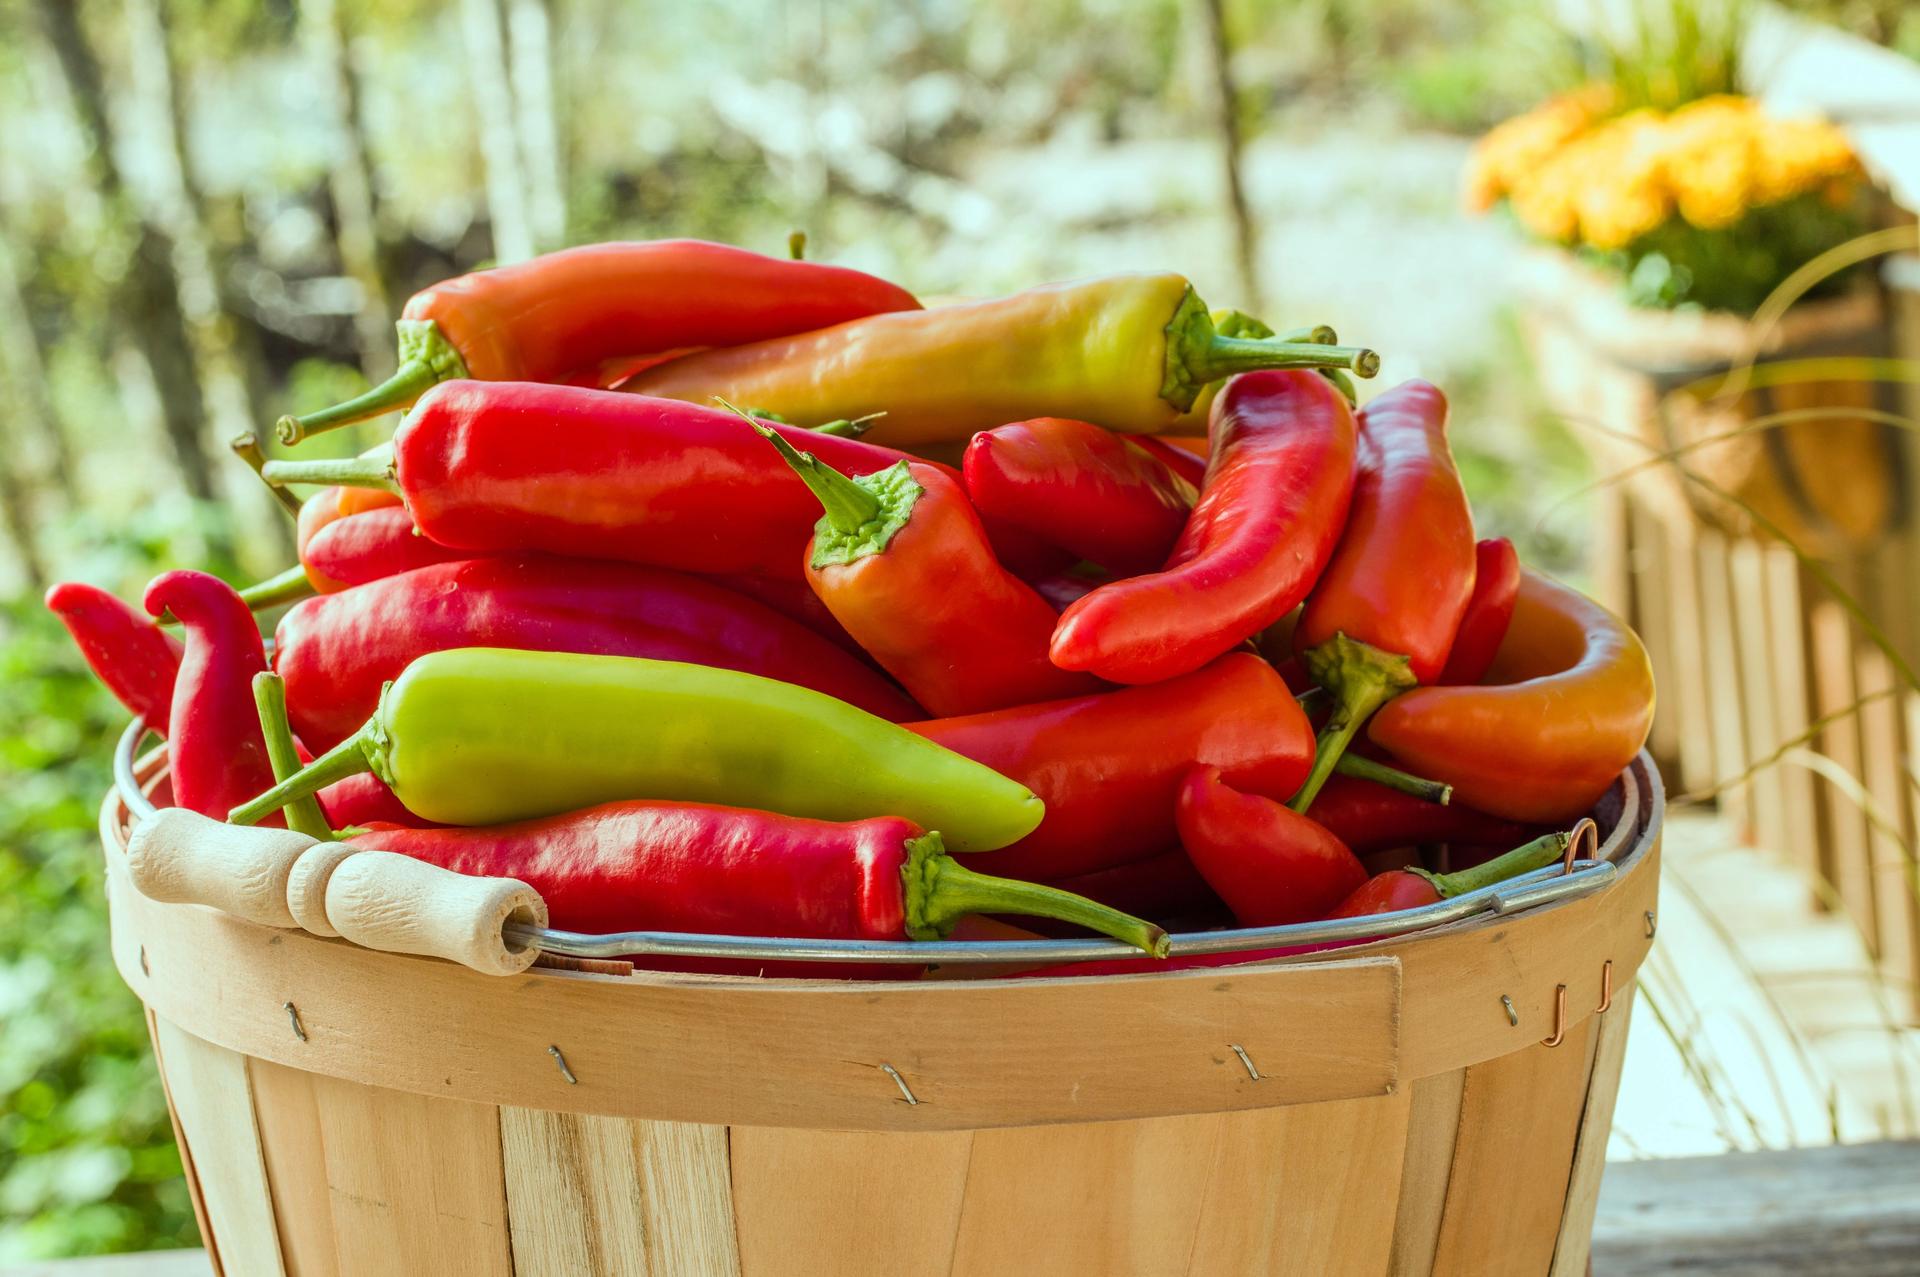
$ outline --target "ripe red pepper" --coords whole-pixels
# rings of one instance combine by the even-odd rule
[[[1440,805],[1362,778],[1336,775],[1328,780],[1313,804],[1311,819],[1346,844],[1356,856],[1414,844],[1465,842],[1510,847],[1536,833],[1533,827],[1493,816],[1457,802]]]
[[[1389,703],[1369,724],[1368,738],[1410,769],[1454,786],[1461,801],[1496,815],[1532,823],[1556,823],[1584,816],[1645,744],[1655,707],[1655,688],[1646,651],[1634,632],[1615,616],[1576,591],[1529,570],[1523,573],[1512,622],[1483,686],[1418,687]]]
[[[1354,486],[1355,428],[1350,406],[1332,383],[1310,371],[1248,373],[1232,379],[1215,399],[1211,419],[1212,458],[1202,492],[1164,571],[1104,585],[1068,608],[1058,621],[1051,647],[1054,663],[1123,683],[1153,682],[1195,669],[1273,624],[1300,603],[1318,578],[1340,534]]]
[[[168,733],[172,702],[183,651],[182,642],[161,628],[155,621],[106,591],[78,582],[62,582],[48,589],[44,604],[61,619],[91,670],[132,714],[144,717],[149,729],[163,738]]]
[[[869,665],[873,664],[871,659],[826,607],[804,579],[738,573],[714,575],[709,578],[724,588],[753,600],[828,639]]]
[[[176,569],[153,579],[146,591],[143,604],[155,617],[169,612],[181,623],[185,637],[183,656],[174,688],[169,725],[169,762],[174,805],[224,820],[229,809],[275,782],[253,694],[252,678],[266,669],[263,643],[252,613],[237,593],[218,578],[199,572]]]
[[[416,532],[412,516],[398,504],[364,511],[329,523],[309,539],[301,560],[307,576],[322,594],[409,571],[415,568],[472,557],[470,553],[444,547]]]
[[[962,916],[981,913],[1033,915],[1068,920],[1164,956],[1166,933],[1156,926],[1056,889],[977,874],[946,854],[940,836],[897,816],[839,823],[694,803],[625,801],[516,824],[479,828],[377,829],[346,840],[353,846],[396,851],[464,874],[517,877],[541,893],[555,928],[595,933],[646,930],[784,937],[901,941],[945,938]],[[814,968],[808,974],[836,974],[837,968]]]
[[[1175,814],[1182,844],[1195,866],[1244,927],[1279,925],[1322,917],[1366,880],[1366,873],[1355,853],[1318,823],[1269,798],[1242,793],[1224,783],[1218,768],[1202,766],[1190,769],[1182,785]]]
[[[1468,685],[1478,683],[1492,664],[1508,628],[1519,589],[1521,570],[1517,551],[1506,537],[1481,541],[1477,544],[1473,591],[1456,633],[1445,667],[1437,681],[1442,685]]]
[[[370,771],[346,777],[324,788],[315,795],[328,824],[336,830],[384,824],[422,828],[444,827],[410,811],[384,782]]]
[[[1047,657],[1047,644],[1057,615],[1048,603],[998,562],[978,516],[958,484],[930,464],[902,461],[879,473],[852,479],[794,447],[771,428],[753,424],[809,488],[825,509],[806,548],[806,576],[814,591],[865,650],[933,714],[949,717],[1084,694],[1099,687],[1095,679],[1058,669]]]
[[[1547,834],[1472,868],[1441,876],[1419,868],[1394,869],[1372,877],[1342,901],[1330,917],[1353,917],[1421,907],[1467,893],[1552,864],[1565,856],[1570,836],[1561,832]]]
[[[1440,391],[1428,383],[1411,380],[1377,397],[1360,415],[1360,460],[1351,511],[1338,547],[1307,602],[1294,635],[1294,646],[1316,682],[1334,694],[1333,712],[1320,734],[1313,774],[1289,805],[1305,812],[1355,733],[1379,707],[1410,686],[1432,683],[1440,675],[1474,585],[1475,551],[1470,508],[1446,441],[1447,404]]]
[[[962,469],[968,495],[983,517],[997,518],[1118,575],[1132,575],[1162,568],[1184,526],[1195,496],[1194,489],[1153,456],[1131,442],[1096,425],[1064,418],[1040,418],[980,432],[967,445]]]
[[[1197,491],[1203,486],[1207,465],[1204,439],[1199,452],[1181,445],[1186,441],[1176,442],[1156,436],[1138,435],[1130,437],[1133,442],[1168,467],[1169,471],[1192,486]]]
[[[702,573],[755,572],[797,579],[802,571],[804,545],[820,510],[803,483],[732,413],[694,404],[566,386],[458,381],[438,386],[421,398],[394,435],[391,459],[375,455],[333,461],[269,462],[264,471],[276,482],[334,482],[382,487],[399,492],[422,534],[441,545],[471,553],[534,550],[587,558],[617,559]],[[864,474],[890,467],[906,454],[856,441],[775,424],[772,428],[844,473]]]
[[[813,632],[740,595],[698,578],[627,564],[521,555],[438,564],[305,601],[289,611],[276,629],[275,669],[286,681],[295,728],[310,746],[328,749],[358,729],[377,708],[382,687],[422,654],[456,648],[481,647],[643,657],[733,669],[806,686],[895,721],[919,717],[921,711],[882,676]]]
[[[920,309],[917,300],[903,289],[865,273],[818,263],[770,257],[726,245],[690,240],[598,243],[549,253],[529,261],[458,276],[412,296],[398,324],[401,364],[389,381],[350,401],[306,416],[281,418],[278,429],[283,442],[406,407],[438,382],[469,377],[489,381],[552,382],[620,358],[749,342],[806,332],[879,313]]]
[[[1048,884],[1135,915],[1157,920],[1216,912],[1223,905],[1184,850],[1177,848],[1138,861],[1072,877],[1050,880]]]
[[[1176,842],[1175,803],[1181,781],[1191,764],[1211,764],[1239,788],[1277,798],[1293,793],[1310,768],[1313,730],[1278,675],[1256,655],[1233,653],[1188,676],[1136,688],[907,725],[914,731],[1027,786],[1045,802],[1045,816],[1032,834],[1001,850],[970,856],[983,870],[1034,879],[1054,880],[1146,859]]]

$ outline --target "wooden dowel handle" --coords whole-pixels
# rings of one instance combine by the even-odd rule
[[[287,829],[232,826],[183,808],[164,808],[139,823],[127,840],[126,859],[131,880],[139,892],[158,902],[208,905],[249,921],[283,929],[299,925],[289,908],[286,889],[292,866],[316,841]]]
[[[326,892],[333,872],[349,857],[361,853],[362,849],[339,842],[319,842],[302,854],[292,866],[287,885],[287,902],[292,915],[300,927],[313,934],[326,937],[336,937],[341,933],[331,925],[326,913]]]
[[[468,877],[396,853],[368,850],[349,856],[332,870],[325,897],[327,919],[342,937],[371,949],[446,958],[487,974],[515,974],[528,968],[538,955],[535,949],[510,946],[502,930],[509,921],[539,926],[548,925],[546,904],[532,888],[515,879]]]

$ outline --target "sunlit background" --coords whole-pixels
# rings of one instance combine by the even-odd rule
[[[227,441],[350,395],[393,369],[392,319],[411,292],[454,273],[582,241],[691,234],[780,253],[801,229],[811,256],[878,272],[929,298],[984,295],[1123,268],[1183,271],[1213,305],[1239,305],[1283,327],[1323,323],[1385,355],[1379,386],[1422,375],[1453,397],[1453,435],[1484,534],[1512,536],[1527,559],[1595,589],[1649,630],[1667,701],[1656,746],[1673,788],[1712,796],[1681,813],[1670,850],[1667,926],[1638,1010],[1614,1152],[1636,1157],[1916,1133],[1913,885],[1916,589],[1906,417],[1920,276],[1907,264],[1920,141],[1920,12],[1901,0],[1849,0],[1777,10],[1685,0],[1560,8],[1517,0],[735,0],[690,4],[560,0],[0,0],[0,807],[0,1261],[197,1242],[140,1010],[108,963],[93,820],[122,713],[91,681],[37,597],[49,581],[77,577],[133,596],[160,566],[199,565],[240,582],[289,564],[292,527]],[[1765,348],[1857,361],[1779,380],[1760,404],[1712,379],[1764,352],[1745,321],[1799,266],[1866,233],[1892,228],[1874,252],[1816,269]],[[324,436],[302,455],[356,452],[391,430],[391,419]],[[1733,430],[1740,439],[1689,454],[1710,492],[1661,454]],[[1767,93],[1764,111],[1716,97]],[[1814,417],[1740,426],[1811,406]]]

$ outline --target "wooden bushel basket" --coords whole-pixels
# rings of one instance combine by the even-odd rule
[[[1583,1273],[1637,971],[1655,932],[1661,790],[1643,755],[1596,813],[1603,837],[1625,822],[1614,882],[1582,897],[1299,960],[1172,973],[1071,980],[805,981],[539,969],[507,978],[247,923],[199,906],[155,904],[131,888],[122,859],[130,814],[116,795],[103,810],[115,964],[145,1004],[207,1250],[227,1277],[405,1277],[1017,1274],[1569,1275]]]

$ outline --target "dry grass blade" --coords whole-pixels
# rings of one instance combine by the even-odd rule
[[[1811,723],[1806,729],[1780,744],[1775,750],[1750,765],[1737,775],[1717,780],[1705,789],[1691,791],[1672,797],[1669,801],[1672,806],[1694,805],[1706,802],[1725,792],[1748,782],[1759,773],[1780,763],[1796,751],[1809,744],[1829,727],[1860,712],[1864,707],[1899,694],[1897,689],[1888,688],[1867,694]]]

